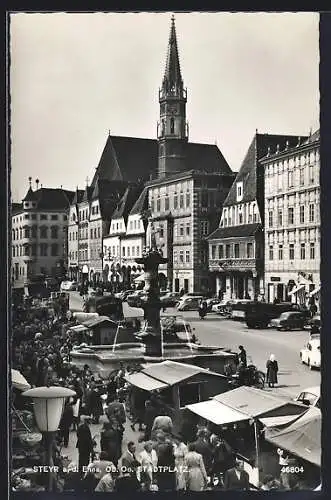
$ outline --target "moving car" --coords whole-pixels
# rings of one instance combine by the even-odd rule
[[[277,328],[277,330],[282,330],[303,329],[306,322],[306,318],[304,314],[300,312],[292,311],[282,313],[278,318],[273,319],[270,324],[272,328]]]
[[[316,368],[320,368],[321,364],[320,340],[320,338],[316,336],[312,337],[302,350],[300,350],[300,358],[302,363],[308,365],[310,369]]]
[[[316,386],[314,387],[310,387],[302,391],[296,399],[295,397],[295,401],[297,401],[308,406],[313,406],[320,409],[321,402],[320,387],[321,386]]]
[[[183,296],[177,306],[178,311],[185,311],[194,310],[194,311],[198,310],[199,305],[201,301],[201,300],[205,298],[205,297],[201,295],[199,296],[193,296],[187,297]]]
[[[66,280],[68,281],[62,281],[60,286],[60,290],[63,291],[76,291],[78,288],[78,283],[74,281]]]

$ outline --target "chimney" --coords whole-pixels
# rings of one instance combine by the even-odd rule
[[[39,186],[39,180],[38,177],[35,181],[36,185],[36,190],[38,190]]]
[[[276,154],[280,152],[280,146],[278,143],[276,149]]]
[[[296,147],[299,147],[301,143],[301,138],[299,135],[298,140],[298,142]]]
[[[32,176],[28,177],[29,184],[29,188],[33,187],[31,185],[32,181],[32,177],[30,177]]]
[[[287,139],[285,149],[286,150],[290,149],[289,148],[289,142]]]
[[[267,156],[270,156],[271,154],[271,149],[269,145],[267,151]]]

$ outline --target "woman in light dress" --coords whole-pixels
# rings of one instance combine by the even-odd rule
[[[176,471],[176,490],[186,490],[186,480],[185,469],[186,467],[185,458],[188,452],[188,449],[186,445],[182,440],[182,439],[179,435],[174,444],[175,467]]]
[[[206,470],[204,464],[202,455],[196,452],[196,449],[194,443],[190,443],[188,446],[188,452],[185,457],[185,463],[186,467],[185,471],[186,481],[186,489],[189,491],[202,491],[207,489],[207,485],[208,481]]]

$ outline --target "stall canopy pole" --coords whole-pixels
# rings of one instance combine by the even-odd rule
[[[255,466],[257,469],[258,477],[258,481],[259,479],[259,464],[259,437],[257,425],[257,419],[254,419],[254,429],[255,441],[256,455]]]

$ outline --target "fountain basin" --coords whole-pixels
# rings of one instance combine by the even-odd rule
[[[140,343],[108,345],[96,345],[74,350],[70,353],[71,363],[81,368],[86,364],[88,364],[93,373],[97,373],[103,378],[107,378],[111,372],[118,369],[121,363],[125,365],[136,364],[155,363],[168,360],[183,362],[209,369],[217,373],[224,373],[224,366],[228,363],[234,363],[236,354],[225,348],[210,346],[202,346],[197,344],[187,343],[168,343],[163,344],[163,355],[159,357],[155,356],[146,356],[145,351],[145,345]]]

